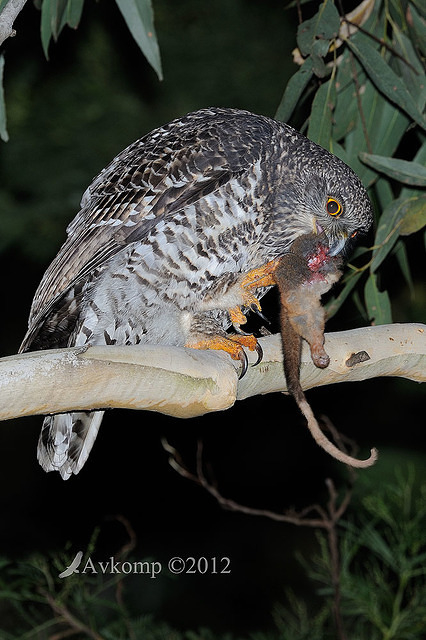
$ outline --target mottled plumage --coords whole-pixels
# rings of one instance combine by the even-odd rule
[[[301,234],[325,231],[333,254],[341,252],[354,234],[367,231],[372,219],[370,202],[358,178],[344,163],[283,123],[244,111],[214,108],[197,111],[157,129],[126,148],[94,180],[83,196],[80,211],[67,229],[68,238],[46,272],[35,295],[30,314],[28,330],[21,351],[89,344],[124,344],[153,343],[202,346],[217,335],[226,337],[225,331],[235,320],[232,309],[246,310],[251,299],[246,293],[244,275],[284,254],[293,240]],[[46,470],[58,470],[65,479],[81,469],[94,442],[103,412],[80,412],[46,417],[39,443],[39,461]],[[342,207],[337,213],[329,203],[330,198]],[[264,292],[251,285],[257,298]]]

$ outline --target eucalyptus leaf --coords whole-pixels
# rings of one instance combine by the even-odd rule
[[[333,139],[330,140],[330,145],[329,149],[331,153],[332,153],[338,157],[346,164],[350,166],[348,155],[344,147]]]
[[[426,166],[415,162],[377,155],[365,153],[361,153],[360,156],[362,161],[377,170],[384,173],[388,176],[397,180],[402,183],[417,186],[426,186]]]
[[[330,319],[339,309],[345,301],[352,291],[358,282],[362,274],[361,270],[357,271],[351,271],[347,277],[345,278],[344,285],[342,289],[337,296],[329,300],[325,305],[326,315],[327,319]]]
[[[48,60],[48,50],[51,39],[57,40],[61,30],[66,23],[66,18],[67,0],[43,0],[41,7],[41,37],[43,49],[46,57]]]
[[[330,149],[332,125],[332,118],[336,97],[334,77],[323,83],[317,91],[314,98],[309,119],[308,136],[310,139],[326,149]]]
[[[72,28],[76,29],[78,26],[81,19],[84,4],[84,0],[68,0],[67,11],[67,24]]]
[[[400,235],[405,236],[416,232],[426,226],[426,194],[421,194],[416,197],[410,199],[411,204],[409,209],[401,223],[399,230]]]
[[[48,51],[50,42],[52,38],[56,41],[63,28],[67,25],[75,29],[78,25],[80,21],[84,3],[84,0],[43,0],[41,7],[41,37],[43,50],[48,60]]]
[[[364,85],[360,98],[363,117],[359,116],[355,126],[346,137],[346,150],[348,154],[351,166],[366,186],[371,185],[378,177],[377,172],[360,161],[359,156],[360,152],[372,152],[378,155],[390,156],[394,153],[402,138],[410,121],[407,115],[390,102],[379,92],[371,81],[367,80]]]
[[[372,273],[376,271],[393,247],[397,240],[402,228],[402,221],[407,216],[411,216],[412,211],[417,211],[419,196],[415,196],[407,198],[400,198],[393,201],[386,208],[383,212],[380,218],[376,234],[372,262],[370,268]]]
[[[377,284],[377,276],[373,273],[371,273],[366,283],[364,291],[364,296],[366,308],[371,322],[376,325],[387,324],[392,323],[392,317],[390,301],[388,293],[385,291],[379,291]]]
[[[414,296],[414,286],[409,262],[406,247],[403,240],[399,239],[395,246],[394,251],[396,257],[400,268],[406,282],[410,290],[411,295]]]
[[[417,41],[420,48],[423,54],[426,55],[426,23],[424,19],[418,14],[415,8],[411,4],[410,8],[412,27],[417,37]]]
[[[312,60],[309,56],[297,72],[292,76],[288,82],[281,101],[275,114],[275,118],[284,122],[287,122],[292,114],[303,92],[313,75],[313,65]]]
[[[52,35],[51,13],[52,7],[52,0],[44,0],[41,7],[41,19],[40,26],[42,47],[47,60],[49,58],[48,50]]]
[[[163,79],[160,53],[155,31],[154,24],[152,4],[151,0],[115,0],[122,14],[133,37],[150,64],[156,72],[159,79]]]
[[[390,202],[381,215],[378,226],[375,239],[375,246],[373,250],[373,256],[371,266],[371,272],[374,272],[381,264],[393,247],[399,235],[398,228],[401,218],[404,214],[404,202],[399,199]]]
[[[357,87],[363,87],[365,82],[365,73],[353,56],[351,61],[351,54],[349,50],[345,50],[337,70],[336,79],[336,89],[337,93],[336,100],[336,107],[334,117],[335,123],[333,129],[333,136],[336,140],[340,140],[350,131],[354,129],[360,117],[357,96]],[[357,85],[353,76],[354,70],[357,75]]]
[[[419,111],[423,112],[426,101],[426,78],[424,66],[417,53],[413,44],[407,36],[399,29],[394,26],[394,48],[399,53],[402,58],[398,60],[398,65],[401,77],[404,81],[405,85],[415,100],[418,107]]]
[[[355,43],[352,39],[347,39],[347,43],[361,64],[372,81],[383,94],[392,102],[396,104],[403,110],[416,122],[423,128],[426,128],[426,123],[423,114],[420,112],[414,99],[405,86],[402,80],[391,68],[381,55],[370,45],[360,39]]]
[[[297,44],[303,56],[309,55],[316,40],[330,40],[336,37],[339,31],[340,25],[340,19],[338,11],[331,0],[325,0],[319,7],[318,12],[311,18],[299,25],[297,33]]]
[[[426,163],[426,137],[422,134],[419,136],[422,141],[422,143],[420,147],[413,158],[413,161],[424,166]],[[417,189],[410,186],[406,186],[401,190],[400,197],[402,198],[406,198],[423,195],[423,190]]]
[[[4,56],[0,54],[0,137],[3,141],[7,142],[9,138],[7,130],[6,119],[6,111],[4,99],[3,81],[4,69]]]
[[[387,206],[394,200],[394,194],[389,181],[385,176],[380,176],[376,182],[374,192],[377,199],[377,204],[379,211],[384,211]]]

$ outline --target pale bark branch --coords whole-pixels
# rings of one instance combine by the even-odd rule
[[[282,361],[280,335],[273,335],[259,340],[265,353],[263,360],[257,367],[249,367],[247,374],[239,381],[237,366],[226,353],[155,345],[124,347],[114,346],[90,347],[85,351],[78,348],[34,352],[0,359],[0,420],[36,414],[56,413],[79,409],[114,408],[147,409],[182,418],[192,417],[229,408],[238,400],[261,394],[286,390]],[[318,370],[312,363],[307,345],[302,355],[301,382],[303,389],[340,382],[357,381],[384,376],[398,376],[421,382],[426,380],[426,324],[393,324],[327,334],[325,347],[331,359],[328,369]],[[252,363],[256,355],[248,353]],[[362,352],[362,358],[351,357]]]
[[[13,25],[18,15],[21,11],[26,3],[26,0],[9,0],[2,9],[0,13],[0,45],[9,37],[15,36],[15,32]]]

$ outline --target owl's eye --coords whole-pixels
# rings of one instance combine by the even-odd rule
[[[329,197],[327,201],[326,208],[327,212],[331,215],[335,217],[338,217],[342,212],[342,207],[341,205],[336,199]]]

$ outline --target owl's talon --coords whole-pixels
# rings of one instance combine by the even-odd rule
[[[245,375],[247,371],[248,367],[248,358],[244,350],[242,348],[238,357],[241,362],[242,366],[242,367],[239,374],[238,379],[242,379]]]
[[[258,365],[259,365],[263,358],[263,350],[258,341],[255,348],[258,355],[257,361],[250,366],[254,367]]]
[[[233,323],[233,327],[234,329],[239,335],[246,336],[251,335],[241,330],[241,329],[239,324]]]
[[[256,304],[252,303],[250,306],[250,310],[257,314],[258,316],[268,324],[270,324],[270,322],[261,311],[260,304],[258,307]]]
[[[256,351],[258,355],[257,361],[254,366],[258,364],[261,360],[263,355],[263,351],[256,338],[251,334],[245,334],[241,335],[216,335],[203,338],[193,342],[189,342],[184,346],[204,350],[221,350],[227,352],[233,360],[240,360],[242,367],[239,376],[240,380],[244,376],[248,368],[248,357],[244,350],[244,347],[252,351]]]

